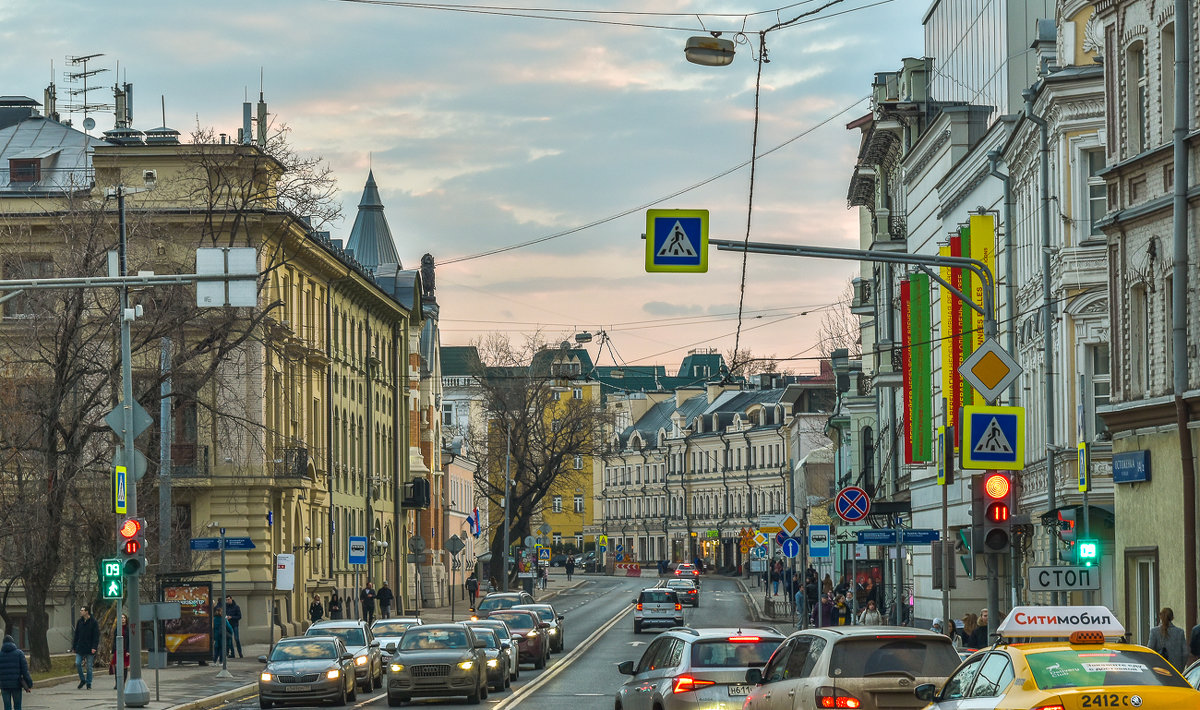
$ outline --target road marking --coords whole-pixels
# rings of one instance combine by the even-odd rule
[[[494,706],[498,710],[509,710],[525,700],[528,696],[564,671],[588,649],[621,620],[633,610],[633,605],[626,607],[600,627],[548,670],[531,682],[518,689],[504,701]]]

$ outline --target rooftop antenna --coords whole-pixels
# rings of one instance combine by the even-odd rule
[[[90,113],[116,109],[114,105],[105,103],[93,103],[89,101],[88,93],[102,87],[98,85],[89,86],[88,78],[109,70],[105,68],[93,69],[88,69],[88,62],[104,55],[99,53],[83,56],[67,55],[66,60],[72,68],[64,72],[64,82],[70,85],[81,84],[81,88],[72,88],[67,91],[70,100],[64,102],[63,108],[71,113],[80,112],[84,114],[83,126],[87,131],[95,127],[95,121],[89,117]]]

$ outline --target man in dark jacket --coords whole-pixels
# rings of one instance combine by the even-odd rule
[[[381,584],[380,588],[376,594],[376,598],[380,607],[380,618],[389,618],[392,604],[394,600],[394,595],[385,579]]]
[[[373,622],[375,618],[375,609],[376,591],[371,581],[367,581],[365,586],[360,593],[360,602],[363,619],[369,624]]]
[[[75,654],[75,665],[79,680],[78,688],[92,688],[94,658],[98,648],[100,639],[100,631],[98,622],[92,617],[89,606],[82,606],[80,610],[80,617],[75,624],[72,648]]]
[[[226,596],[225,615],[233,631],[233,639],[229,651],[230,657],[234,657],[234,651],[236,651],[236,657],[244,658],[244,654],[240,642],[240,621],[242,617],[242,613],[239,606],[234,600],[232,596]]]
[[[27,692],[32,688],[33,684],[27,660],[24,654],[17,646],[13,638],[6,635],[0,648],[0,693],[2,693],[4,708],[9,709],[22,710],[22,691]]]

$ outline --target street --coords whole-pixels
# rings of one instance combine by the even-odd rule
[[[624,680],[615,667],[623,660],[637,660],[655,634],[653,630],[638,634],[634,633],[630,616],[631,602],[640,589],[657,585],[659,581],[656,577],[636,578],[594,577],[577,588],[565,590],[550,601],[565,618],[567,646],[563,653],[555,654],[545,670],[537,671],[527,664],[522,666],[520,678],[508,692],[490,693],[484,704],[500,710],[508,710],[519,705],[526,708],[560,708],[568,705],[573,710],[606,710],[612,707],[614,693]],[[727,626],[751,623],[745,598],[735,581],[721,578],[705,578],[701,593],[701,605],[697,610],[684,606],[685,623],[694,626]],[[353,707],[386,708],[386,686],[382,689],[360,695]],[[462,699],[418,698],[408,705],[448,707],[468,707]],[[257,695],[251,695],[219,706],[223,710],[254,710],[258,708]]]

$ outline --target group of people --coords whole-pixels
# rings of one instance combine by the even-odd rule
[[[227,653],[230,658],[244,658],[240,638],[240,622],[242,618],[241,609],[231,596],[226,596],[224,605],[215,605],[213,616],[213,655],[212,659],[214,663],[224,663]]]
[[[971,613],[964,613],[959,624],[950,619],[945,625],[941,618],[935,618],[932,623],[931,628],[935,632],[944,634],[951,639],[957,648],[968,649],[978,649],[990,645],[988,611],[985,607],[978,615]]]
[[[80,615],[73,628],[72,650],[75,655],[75,667],[79,681],[77,689],[92,688],[95,659],[100,643],[101,632],[98,621],[93,617],[89,606],[81,606]],[[116,651],[118,638],[122,641],[124,647],[123,668],[128,669],[130,660],[128,648],[129,638],[128,616],[122,613],[119,624],[114,624],[112,650],[109,668],[109,675],[115,674],[117,659]]]
[[[1200,659],[1200,624],[1195,625],[1186,636],[1183,629],[1173,624],[1174,614],[1170,607],[1164,607],[1158,614],[1158,624],[1150,630],[1148,647],[1163,656],[1177,669],[1181,671],[1191,662]]]
[[[364,587],[359,594],[359,600],[362,619],[369,624],[376,620],[376,604],[378,604],[380,612],[379,618],[390,618],[395,595],[385,579],[376,591],[373,581],[367,581]],[[345,618],[344,600],[334,588],[327,603],[323,603],[319,593],[314,593],[309,609],[309,619],[312,624],[324,619],[339,620]]]

